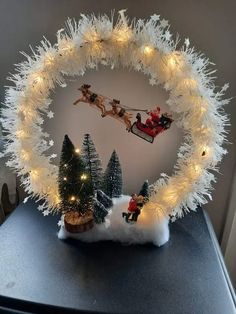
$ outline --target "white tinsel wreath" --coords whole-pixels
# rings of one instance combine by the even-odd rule
[[[179,149],[177,162],[175,166],[173,176],[169,177],[164,174],[152,185],[152,193],[149,203],[145,206],[145,210],[156,210],[157,214],[162,213],[179,217],[186,211],[195,210],[196,206],[207,202],[206,197],[210,197],[211,182],[216,180],[211,170],[217,170],[216,166],[226,152],[222,147],[225,137],[225,127],[228,121],[222,107],[230,101],[222,98],[229,85],[225,84],[220,90],[216,90],[212,76],[213,71],[208,69],[210,61],[190,47],[189,39],[185,39],[183,46],[177,49],[179,42],[178,38],[174,39],[169,30],[168,21],[155,14],[145,21],[140,18],[135,22],[130,23],[124,14],[124,10],[120,10],[116,24],[108,15],[94,16],[81,15],[81,19],[77,22],[69,19],[66,25],[66,30],[62,29],[57,32],[57,43],[52,46],[48,40],[43,39],[40,46],[34,51],[32,56],[24,55],[27,60],[16,66],[16,73],[9,78],[15,85],[7,88],[5,102],[1,120],[5,133],[6,149],[4,153],[10,157],[7,165],[14,169],[22,178],[22,183],[26,191],[32,196],[46,201],[38,207],[45,215],[56,212],[60,201],[57,184],[58,167],[52,163],[55,154],[48,156],[46,151],[54,144],[49,135],[44,132],[42,126],[44,113],[51,119],[54,113],[48,109],[51,102],[50,93],[57,84],[66,87],[65,77],[83,75],[87,69],[97,68],[100,63],[114,68],[119,66],[130,67],[149,76],[150,85],[162,84],[165,90],[169,91],[170,96],[167,102],[172,112],[177,114],[176,123],[185,130],[184,142]]]

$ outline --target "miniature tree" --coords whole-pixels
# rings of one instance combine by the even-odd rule
[[[120,197],[122,194],[122,183],[123,185],[122,178],[122,171],[118,156],[115,150],[114,150],[111,156],[106,169],[103,180],[103,192],[109,196],[111,198],[116,197]]]
[[[93,215],[95,223],[98,224],[105,222],[105,217],[107,216],[108,212],[104,205],[101,203],[96,199],[94,199],[93,211]]]
[[[149,183],[147,179],[143,184],[141,189],[139,193],[139,195],[141,195],[146,198],[148,199],[149,197]]]
[[[102,166],[101,161],[97,152],[94,144],[91,138],[90,134],[85,134],[84,137],[82,149],[82,155],[87,169],[89,173],[91,178],[94,191],[95,191],[100,188],[102,179]]]
[[[60,160],[58,182],[59,192],[61,200],[61,204],[62,212],[72,211],[76,211],[83,215],[87,210],[92,210],[92,202],[93,192],[92,183],[89,175],[86,170],[84,162],[82,158],[75,149],[73,144],[67,135],[65,135],[62,147],[61,155]]]
[[[103,204],[105,208],[109,208],[113,206],[113,202],[112,199],[101,190],[97,190],[97,195],[96,197],[99,202]]]

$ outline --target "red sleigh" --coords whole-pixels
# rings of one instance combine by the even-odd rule
[[[150,126],[141,122],[141,115],[139,112],[136,117],[137,121],[133,123],[133,124],[131,128],[131,132],[141,138],[151,143],[153,143],[154,140],[157,135],[170,128],[171,124],[174,120],[167,114],[162,114],[159,121],[156,125]]]

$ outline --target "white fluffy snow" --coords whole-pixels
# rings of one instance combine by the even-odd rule
[[[62,224],[58,234],[58,239],[65,239],[69,237],[77,239],[86,242],[94,242],[104,240],[109,240],[116,241],[127,244],[137,244],[152,243],[155,245],[160,246],[166,243],[169,239],[169,220],[165,217],[159,218],[155,213],[145,212],[145,207],[142,211],[136,223],[127,223],[123,217],[122,219],[122,212],[127,211],[130,196],[125,195],[121,197],[112,199],[114,204],[106,218],[105,224],[97,224],[91,229],[83,233],[72,234],[65,230],[63,220],[62,218]]]

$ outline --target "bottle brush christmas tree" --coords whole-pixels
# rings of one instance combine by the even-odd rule
[[[94,199],[94,220],[96,224],[99,224],[105,222],[105,217],[107,216],[108,212],[104,205],[96,199]]]
[[[97,193],[96,198],[99,202],[103,204],[105,208],[109,208],[113,206],[113,202],[112,199],[101,190],[97,190]]]
[[[98,190],[100,188],[102,179],[102,166],[101,161],[97,152],[94,144],[90,135],[91,134],[85,134],[84,137],[82,149],[82,154],[86,167],[86,168],[89,173],[91,178],[94,191]]]
[[[113,202],[111,198],[105,194],[102,190],[97,190],[96,194],[96,198],[94,198],[94,207],[93,212],[94,210],[94,219],[95,223],[99,224],[105,222],[105,217],[107,216],[108,212],[108,210],[107,209],[112,207],[113,206]]]
[[[111,198],[116,197],[120,197],[122,194],[122,184],[123,186],[122,177],[122,171],[118,156],[115,150],[114,150],[111,156],[106,169],[103,180],[103,192],[109,196]]]
[[[147,199],[149,198],[149,192],[150,194],[149,189],[149,183],[147,179],[143,184],[139,193],[139,195],[141,195]]]
[[[92,211],[93,199],[93,189],[91,179],[86,169],[85,164],[80,154],[78,153],[73,144],[67,135],[65,135],[62,147],[59,169],[58,184],[61,201],[61,209],[63,213],[66,213],[64,220],[68,230],[72,232],[82,232],[93,226],[93,215]]]

